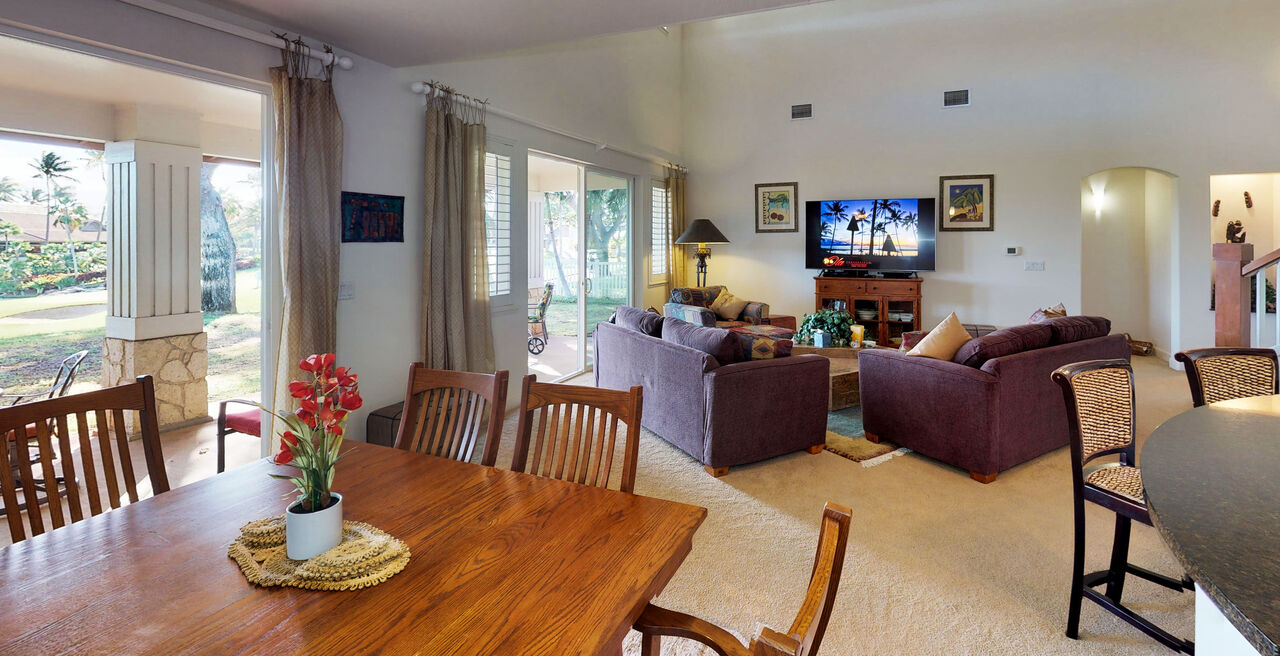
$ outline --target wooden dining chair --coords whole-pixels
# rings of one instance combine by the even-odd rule
[[[1183,364],[1195,407],[1220,401],[1257,396],[1273,395],[1280,392],[1278,372],[1280,361],[1275,350],[1269,348],[1217,347],[1186,350],[1175,354],[1175,359]]]
[[[429,369],[419,362],[410,365],[405,401],[394,447],[466,462],[471,460],[481,431],[485,433],[485,445],[481,460],[482,465],[493,466],[496,462],[503,424],[509,373],[504,370],[489,374]]]
[[[706,645],[722,656],[814,656],[818,653],[830,616],[840,581],[851,519],[851,509],[828,501],[824,507],[820,532],[813,568],[807,590],[799,611],[790,629],[785,634],[766,627],[760,629],[747,647],[723,629],[697,617],[648,604],[632,628],[642,634],[642,656],[656,656],[660,655],[662,636],[669,636],[691,639]]]
[[[124,412],[138,411],[143,451],[153,495],[169,491],[159,435],[153,382],[150,376],[140,376],[135,383],[95,391],[24,404],[0,409],[0,435],[17,440],[23,453],[33,449],[39,454],[36,460],[45,481],[61,480],[62,485],[47,485],[48,514],[53,529],[85,519],[81,492],[87,495],[90,516],[121,507],[124,495],[131,504],[139,500],[135,470],[129,448]],[[36,472],[31,460],[23,458],[12,464],[9,450],[0,448],[0,490],[13,543],[27,538],[20,508],[28,500],[37,499]],[[25,513],[32,537],[47,530],[39,503],[30,503]],[[35,438],[28,437],[28,427],[34,427]],[[61,471],[55,472],[55,459]]]
[[[1141,473],[1135,458],[1135,399],[1132,367],[1125,359],[1087,361],[1068,365],[1054,371],[1051,376],[1062,390],[1068,417],[1072,466],[1075,535],[1073,569],[1066,636],[1077,640],[1082,600],[1088,598],[1171,650],[1193,654],[1194,643],[1175,637],[1121,603],[1126,576],[1130,574],[1173,590],[1192,589],[1192,582],[1184,576],[1180,581],[1136,566],[1128,562],[1131,522],[1136,521],[1151,526],[1152,522],[1145,499]],[[1088,574],[1084,573],[1086,538],[1085,501],[1094,503],[1117,514],[1109,569]],[[1108,456],[1118,456],[1118,461],[1089,467],[1091,461]],[[1092,589],[1105,583],[1105,593]]]
[[[536,375],[524,376],[512,470],[600,487],[609,487],[617,445],[620,420],[626,425],[619,490],[629,493],[633,491],[636,472],[642,408],[642,388],[634,385],[627,391],[536,382]]]

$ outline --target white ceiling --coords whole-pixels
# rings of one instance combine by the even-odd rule
[[[189,110],[199,114],[204,122],[258,129],[261,123],[260,103],[262,96],[255,93],[134,66],[102,58],[8,37],[0,38],[0,93],[6,88],[28,90],[65,98],[115,105],[147,104]]]
[[[205,0],[206,3],[285,29],[291,30],[395,67],[416,65],[469,58],[517,49],[596,36],[641,30],[812,2],[808,0],[359,0]]]

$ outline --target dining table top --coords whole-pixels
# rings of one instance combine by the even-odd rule
[[[1280,655],[1280,522],[1280,396],[1262,396],[1219,402],[1185,411],[1160,425],[1145,442],[1139,460],[1148,505],[1154,523],[1189,575],[1215,603],[1241,634],[1262,654]]]
[[[364,521],[404,541],[412,554],[406,569],[379,585],[361,590],[336,592],[254,587],[226,552],[246,522],[283,513],[292,484],[267,476],[283,469],[264,459],[0,549],[0,653],[159,653],[168,654],[231,653],[538,654],[557,655],[615,653],[645,604],[662,590],[691,549],[693,535],[707,514],[704,508],[372,445],[352,442],[339,465],[332,489],[343,493],[344,519]]]

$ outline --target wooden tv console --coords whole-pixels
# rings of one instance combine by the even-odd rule
[[[865,339],[875,341],[882,346],[896,346],[903,332],[920,330],[922,279],[834,277],[815,276],[815,310],[828,309],[844,309],[853,315],[854,323],[865,326]],[[859,313],[868,318],[859,318]]]

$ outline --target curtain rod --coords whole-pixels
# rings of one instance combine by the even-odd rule
[[[607,149],[625,155],[662,166],[673,166],[669,160],[611,145],[604,142],[542,123],[496,107],[486,101],[482,101],[460,94],[456,94],[456,99],[476,106],[483,104],[487,112],[507,119],[595,146],[597,152]],[[425,94],[433,87],[431,82],[417,81],[410,84],[410,90],[416,94]]]
[[[260,33],[246,28],[167,4],[158,0],[117,0],[120,2],[234,36],[278,48],[281,44],[280,38],[273,35]],[[353,60],[349,57],[308,49],[307,55],[318,60],[325,65],[334,64],[345,71],[353,68]]]

